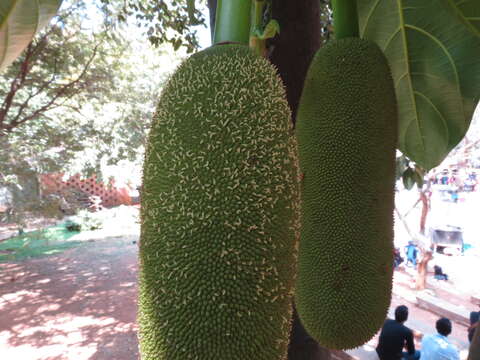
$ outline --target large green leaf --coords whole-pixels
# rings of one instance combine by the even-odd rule
[[[437,166],[449,152],[464,136],[467,130],[480,95],[480,0],[358,0],[361,36],[375,41],[384,51],[389,61],[396,88],[400,119],[399,134],[399,147],[408,157],[427,169]]]
[[[62,0],[0,0],[0,71],[14,61],[30,42],[37,31],[44,27],[56,13],[61,4]]]

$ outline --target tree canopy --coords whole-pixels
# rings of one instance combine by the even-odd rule
[[[0,84],[0,186],[17,186],[37,174],[52,172],[95,174],[101,176],[101,165],[116,163],[121,160],[126,160],[138,165],[142,162],[145,136],[161,85],[178,60],[178,56],[164,47],[154,48],[137,32],[122,26],[114,28],[105,12],[80,0],[64,7],[47,28],[38,34],[24,52],[2,75],[4,80]]]

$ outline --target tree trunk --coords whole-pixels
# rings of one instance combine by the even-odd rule
[[[433,257],[433,255],[431,251],[424,249],[423,248],[424,253],[421,261],[419,262],[417,276],[415,286],[416,290],[422,290],[426,288],[427,268],[428,263]]]
[[[280,34],[269,43],[271,50],[270,59],[273,64],[277,66],[280,75],[286,87],[287,98],[292,111],[292,120],[295,124],[295,118],[304,82],[309,65],[321,42],[320,1],[316,0],[277,0],[272,2],[272,17],[280,23]],[[325,360],[332,359],[329,350],[321,347],[304,329],[296,312],[294,311],[288,356],[288,360]]]
[[[319,48],[321,43],[320,0],[277,0],[272,2],[272,16],[280,23],[280,34],[271,41],[269,45],[273,47],[270,58],[271,62],[277,66],[280,75],[286,87],[288,101],[293,113],[293,120],[295,123],[295,117],[308,68],[315,53]]]
[[[292,323],[292,327],[290,335],[290,341],[288,349],[288,360],[329,360],[332,358],[329,350],[320,346],[306,331],[303,326],[294,307]]]
[[[429,197],[427,196],[427,192],[428,190],[424,191],[420,191],[420,200],[422,203],[422,208],[420,222],[420,232],[423,236],[425,233],[425,229],[426,221],[428,213],[430,206],[429,201]]]
[[[468,359],[466,360],[480,360],[480,326],[477,326],[472,341],[470,345]]]
[[[421,248],[422,255],[422,259],[419,264],[418,267],[416,282],[416,290],[423,290],[426,288],[427,278],[427,270],[429,261],[433,258],[433,254],[431,250],[427,248]],[[425,230],[426,220],[430,206],[429,202],[429,198],[427,195],[428,188],[426,191],[420,191],[420,200],[422,204],[422,208],[420,222],[420,233],[425,236]]]

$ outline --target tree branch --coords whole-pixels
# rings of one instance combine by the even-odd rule
[[[65,95],[69,89],[70,89],[80,82],[84,77],[89,69],[97,53],[97,50],[101,43],[97,43],[94,48],[90,57],[80,73],[76,79],[62,86],[56,91],[55,95],[51,97],[49,101],[42,106],[38,108],[29,115],[21,117],[25,108],[27,108],[29,102],[33,97],[38,95],[52,84],[57,72],[56,69],[56,64],[54,73],[49,81],[45,82],[34,95],[30,95],[20,106],[16,116],[7,124],[4,122],[0,123],[0,129],[3,129],[3,133],[0,133],[0,136],[8,134],[16,127],[28,121],[36,118],[43,113],[63,105],[67,101],[75,95],[66,96],[62,104],[56,104],[57,100]]]
[[[34,51],[34,48],[31,42],[28,46],[25,52],[25,56],[23,61],[21,64],[20,69],[16,76],[12,81],[10,85],[10,89],[7,95],[4,100],[0,109],[0,130],[4,129],[5,120],[10,109],[15,96],[18,90],[22,88],[25,82],[25,80],[30,68],[30,62],[32,55]],[[0,137],[2,134],[0,131]]]

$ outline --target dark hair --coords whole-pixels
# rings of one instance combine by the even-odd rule
[[[407,320],[408,318],[408,307],[404,305],[399,305],[395,310],[395,320],[399,322],[403,322]]]
[[[436,323],[436,328],[439,334],[444,335],[442,336],[447,336],[451,333],[452,329],[452,325],[450,320],[447,318],[440,318]]]

